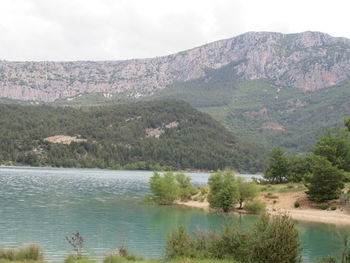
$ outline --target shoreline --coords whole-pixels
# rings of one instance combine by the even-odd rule
[[[300,192],[296,193],[280,194],[280,198],[279,203],[273,204],[272,200],[266,200],[263,195],[259,195],[259,200],[263,201],[266,205],[266,213],[273,216],[277,216],[285,214],[289,215],[293,219],[297,221],[320,223],[329,224],[339,226],[350,226],[350,213],[346,213],[343,208],[339,208],[336,210],[322,210],[310,207],[294,208],[294,204],[295,200],[299,200],[305,198],[305,194]],[[200,209],[210,213],[211,210],[207,201],[202,202],[196,201],[190,201],[186,202],[176,201],[175,204],[177,206]],[[231,213],[245,213],[243,212],[235,211]]]

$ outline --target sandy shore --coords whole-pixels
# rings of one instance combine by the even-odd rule
[[[312,203],[308,201],[306,195],[301,192],[296,193],[291,193],[279,194],[277,199],[266,198],[262,193],[258,198],[266,204],[268,214],[275,215],[279,215],[286,214],[290,215],[294,219],[300,221],[316,222],[323,223],[339,225],[345,225],[350,226],[350,213],[341,208],[336,210],[323,210],[312,208]],[[179,205],[189,207],[202,209],[209,212],[209,204],[207,201],[201,202],[197,201],[193,201],[183,202],[177,201],[176,204]],[[301,206],[300,208],[294,208],[295,201],[300,202]],[[276,199],[276,202],[272,201]]]

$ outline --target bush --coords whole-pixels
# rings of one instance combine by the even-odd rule
[[[37,261],[42,260],[43,256],[41,251],[39,247],[34,244],[32,244],[27,246],[15,249],[1,249],[0,252],[0,259],[4,259],[10,261]]]
[[[290,217],[286,215],[281,216],[271,217],[264,215],[257,223],[252,233],[252,238],[250,262],[260,262],[265,263],[269,262],[288,263],[296,263],[301,261],[300,256],[301,246],[296,228],[294,223]]]
[[[282,263],[295,263],[300,262],[300,253],[301,249],[297,231],[291,218],[287,216],[274,217],[264,216],[263,215],[251,231],[242,229],[240,225],[233,225],[223,226],[220,231],[212,230],[208,231],[194,232],[192,238],[182,226],[168,236],[166,244],[166,252],[167,258],[195,258],[218,259],[229,259],[233,261],[246,262],[269,263],[275,262]]]
[[[167,258],[174,258],[185,257],[190,258],[194,256],[193,249],[192,251],[193,241],[191,237],[185,229],[185,228],[181,226],[175,231],[174,231],[168,235],[166,242],[165,253]]]
[[[152,177],[150,178],[149,182],[152,193],[151,200],[159,204],[163,205],[167,205],[172,204],[175,200],[179,198],[180,191],[178,183],[177,183],[174,175],[172,172],[168,172],[163,175],[163,176],[156,172],[154,172]]]
[[[262,201],[256,200],[252,200],[254,201],[250,201],[245,204],[245,210],[250,213],[257,214],[265,212],[266,208],[266,206]]]
[[[181,202],[182,201],[187,201],[191,199],[192,194],[196,192],[196,189],[192,186],[191,182],[191,178],[182,173],[179,173],[175,175],[175,178],[177,182],[179,187],[179,193]]]
[[[209,189],[208,200],[210,207],[223,210],[223,212],[227,212],[231,210],[234,206],[234,205],[238,203],[239,197],[239,191],[237,183],[231,171],[227,171],[225,172],[220,172],[213,175],[209,179]]]
[[[322,203],[318,205],[318,208],[322,210],[327,210],[329,207],[330,206],[326,203]]]
[[[294,204],[295,209],[296,208],[299,208],[300,206],[300,204],[297,200]]]
[[[337,209],[337,207],[335,206],[331,206],[331,210],[333,210],[333,211]]]

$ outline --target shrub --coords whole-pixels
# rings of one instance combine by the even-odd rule
[[[264,215],[257,223],[252,233],[252,241],[250,250],[251,254],[249,262],[262,262],[294,263],[300,262],[301,245],[298,236],[298,232],[295,227],[294,223],[289,216],[285,215],[281,216],[271,217]]]
[[[254,201],[250,201],[245,204],[245,210],[248,212],[255,214],[263,213],[266,209],[266,205],[261,201],[257,200],[252,200]]]
[[[242,209],[243,207],[243,202],[246,202],[247,200],[251,200],[257,196],[259,194],[260,190],[258,185],[254,182],[249,182],[245,181],[245,179],[241,177],[237,177],[236,181],[238,185],[239,193],[239,201],[240,207],[238,208]]]
[[[179,193],[181,201],[187,201],[191,199],[192,194],[196,192],[196,189],[192,186],[191,182],[191,178],[182,173],[179,173],[175,175],[176,182],[178,183],[179,189]]]
[[[331,206],[331,210],[333,210],[333,211],[337,209],[337,207],[335,206]]]
[[[294,204],[295,209],[296,208],[299,208],[300,206],[300,204],[297,200]]]
[[[318,205],[318,208],[322,210],[325,210],[329,208],[329,205],[326,203],[322,203]]]
[[[165,253],[167,258],[173,258],[186,257],[190,258],[194,256],[193,254],[192,245],[193,242],[191,237],[182,225],[175,231],[174,231],[168,235],[166,242]]]
[[[215,230],[194,232],[192,238],[182,226],[170,234],[167,239],[166,246],[166,254],[168,258],[195,258],[218,259],[229,259],[233,261],[244,262],[271,263],[273,262],[284,263],[295,263],[300,262],[300,253],[301,249],[297,231],[291,218],[287,216],[274,217],[264,216],[263,215],[251,231],[242,229],[240,225],[233,225],[223,226],[220,231]]]
[[[1,249],[0,252],[0,259],[4,259],[10,261],[26,261],[30,260],[33,261],[37,261],[42,260],[43,257],[40,249],[37,245],[33,244],[30,244],[30,245],[23,247],[15,249]]]
[[[163,176],[156,172],[154,172],[152,177],[150,178],[149,182],[152,193],[151,200],[159,204],[166,205],[172,204],[179,197],[180,191],[178,183],[176,182],[174,174],[172,172],[168,172],[163,175]]]
[[[208,201],[211,208],[222,209],[225,213],[232,209],[239,199],[239,190],[236,182],[232,172],[227,171],[225,172],[220,172],[210,176],[209,181],[209,188]]]

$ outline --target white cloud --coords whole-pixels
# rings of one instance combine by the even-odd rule
[[[161,56],[197,46],[213,41],[238,35],[247,31],[277,31],[287,33],[312,30],[325,32],[335,36],[342,36],[350,38],[350,30],[348,26],[347,15],[350,5],[347,0],[336,0],[330,1],[320,0],[175,0],[43,0],[0,0],[0,59],[13,60],[112,60],[145,57]]]

